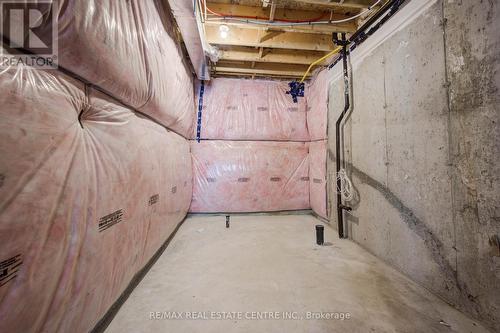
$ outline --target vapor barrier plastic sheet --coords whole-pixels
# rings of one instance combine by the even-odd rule
[[[59,65],[73,72],[93,84],[103,89],[118,99],[131,106],[136,107],[142,106],[147,102],[149,97],[148,74],[146,68],[143,45],[134,14],[133,1],[81,0],[67,0],[58,2],[58,6],[56,10],[58,17],[58,25]]]
[[[327,141],[328,140],[323,140],[319,141],[314,141],[309,143],[309,153],[310,165],[309,169],[310,185],[310,201],[311,207],[315,213],[322,217],[327,218],[327,209],[326,174]]]
[[[229,141],[204,141],[200,142],[192,141],[191,146],[194,174],[193,200],[190,207],[190,212],[250,212],[304,209],[309,208],[308,143]]]
[[[82,84],[55,71],[45,71],[18,68],[4,71],[0,74],[0,164],[0,323],[1,332],[87,332],[95,325],[125,288],[133,276],[162,244],[189,208],[192,187],[189,143],[181,137],[113,102],[109,98],[94,92],[86,96]],[[81,123],[77,120],[81,111]]]
[[[185,45],[191,62],[198,79],[202,80],[210,78],[210,67],[208,66],[203,46],[204,42],[198,29],[198,25],[202,23],[197,23],[195,10],[196,2],[188,0],[168,0],[171,10],[183,39]]]
[[[174,29],[169,17],[166,17],[167,10],[162,8],[158,1],[135,0],[135,5],[140,29],[143,39],[148,72],[150,76],[150,97],[146,105],[140,108],[140,111],[150,115],[175,131],[187,136],[193,132],[195,123],[194,85],[191,73],[188,72],[182,59],[182,55],[173,37]]]
[[[307,105],[307,122],[309,133],[311,140],[319,140],[327,138],[327,123],[328,101],[328,87],[329,83],[328,78],[328,70],[323,70],[315,76],[310,84],[306,88],[305,93],[305,97]]]
[[[97,86],[124,103],[131,106],[152,117],[167,127],[187,137],[191,135],[195,117],[192,77],[182,62],[182,56],[173,38],[173,28],[169,17],[163,16],[166,12],[159,0],[108,1],[103,0],[61,0],[57,9],[58,23],[59,65]]]
[[[201,129],[201,138],[208,139],[289,141],[309,141],[309,136],[306,124],[306,107],[304,99],[299,99],[299,103],[293,103],[292,98],[284,92],[288,89],[287,82],[281,81],[216,78],[206,83],[203,103]]]

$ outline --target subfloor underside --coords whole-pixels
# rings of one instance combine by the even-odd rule
[[[231,216],[230,228],[226,229],[224,216],[196,216],[187,218],[165,251],[123,305],[107,329],[107,333],[122,332],[427,332],[487,332],[480,324],[467,317],[351,241],[338,239],[335,230],[325,226],[325,246],[315,245],[315,224],[323,224],[311,215],[268,216],[264,215]]]

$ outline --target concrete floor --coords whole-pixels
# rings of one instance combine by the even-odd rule
[[[231,216],[231,228],[226,230],[224,216],[197,216],[188,218],[163,254],[127,300],[105,332],[310,332],[488,332],[481,325],[459,312],[349,240],[338,240],[335,230],[325,227],[326,246],[316,246],[314,225],[322,223],[310,215],[288,215],[284,216]],[[323,313],[323,318],[308,319],[308,312]],[[256,316],[278,317],[278,319],[255,320]],[[185,319],[190,315],[199,319]]]

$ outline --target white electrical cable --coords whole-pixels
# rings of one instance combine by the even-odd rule
[[[318,21],[310,22],[278,22],[261,20],[247,19],[236,18],[228,17],[223,17],[216,19],[207,19],[207,21],[230,21],[257,24],[275,26],[281,26],[285,27],[290,26],[303,26],[323,24],[331,24],[342,23],[350,21],[355,19],[367,13],[373,9],[373,7],[377,6],[382,0],[377,0],[374,4],[368,7],[363,11],[351,17],[339,20]]]
[[[220,52],[218,48],[212,45],[207,41],[206,36],[205,27],[203,19],[203,8],[200,0],[194,3],[195,19],[198,28],[199,36],[201,41],[201,45],[205,55],[209,57],[211,61],[215,63],[219,60],[220,56]]]
[[[337,174],[337,180],[340,180],[340,188],[337,187],[337,193],[340,193],[342,197],[345,201],[351,201],[354,197],[354,193],[353,186],[351,181],[347,175],[347,173],[345,169],[340,169],[338,173]]]

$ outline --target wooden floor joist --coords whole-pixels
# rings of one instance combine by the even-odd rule
[[[252,75],[252,74],[261,76],[266,75],[274,76],[279,75],[289,77],[299,78],[303,76],[303,75],[307,69],[307,65],[292,65],[288,64],[272,63],[255,63],[255,65],[252,69],[251,63],[233,62],[220,62],[214,67],[217,73],[234,73]]]
[[[342,32],[351,33],[356,30],[356,25],[354,21],[352,22],[339,24],[325,25],[314,25],[292,26],[273,26],[268,28],[276,31],[280,31],[300,33],[315,34],[327,34],[329,35],[334,32]],[[225,21],[217,20],[219,21],[206,21],[206,26],[214,26],[218,27],[222,24],[226,25],[230,27],[240,27],[250,29],[262,29],[267,27],[258,24],[246,23],[239,22]]]
[[[255,77],[260,76],[290,78],[301,78],[309,65],[335,48],[332,38],[332,33],[352,33],[357,30],[359,23],[374,12],[367,13],[354,19],[338,23],[331,23],[358,15],[374,4],[377,0],[271,0],[263,2],[259,0],[207,0],[207,6],[204,26],[206,41],[219,50],[219,58],[212,68],[212,76],[244,76]],[[387,0],[382,0],[378,6],[382,6]],[[329,59],[318,65],[326,65]],[[298,21],[307,23],[297,25]],[[317,21],[330,22],[318,24]]]
[[[220,60],[226,60],[256,62],[268,62],[290,64],[297,64],[308,65],[319,58],[326,54],[325,52],[311,51],[294,52],[294,50],[286,49],[268,49],[248,47],[242,47],[235,46],[231,47],[220,47]]]
[[[373,0],[343,0],[345,1],[337,0],[338,1],[332,0],[290,0],[293,2],[303,3],[328,7],[333,8],[344,8],[361,9],[366,8],[376,2]]]
[[[245,16],[252,18],[260,17],[269,19],[271,16],[271,6],[267,7],[248,6],[240,4],[227,4],[208,2],[208,8],[213,12],[221,14]],[[273,20],[278,21],[283,19],[292,20],[301,20],[306,21],[310,19],[316,19],[320,18],[323,20],[327,20],[330,18],[329,9],[325,10],[314,9],[304,10],[299,10],[295,9],[293,10],[282,8],[276,8],[274,13]],[[331,18],[334,20],[347,18],[349,15],[335,13],[333,13]],[[211,18],[214,14],[209,11],[208,13]]]
[[[311,34],[287,32],[284,32],[261,42],[259,34],[259,30],[253,29],[248,29],[240,27],[230,27],[227,38],[223,38],[220,34],[217,26],[206,25],[206,36],[208,43],[216,45],[223,45],[246,46],[272,48],[320,51],[331,51],[334,47],[330,35]]]
[[[335,24],[308,25],[298,26],[272,26],[272,29],[276,31],[298,32],[307,33],[330,34],[333,32],[353,32],[357,29],[354,21]],[[277,22],[281,19],[294,20],[304,20],[322,17],[322,20],[341,20],[350,16],[335,13],[331,14],[323,11],[285,10],[282,7],[275,10],[273,19],[275,23],[285,23],[283,22]],[[249,19],[258,17],[265,18],[271,18],[270,10],[262,7],[253,7],[247,6],[210,3],[209,7],[217,13],[223,13],[233,15],[245,16]],[[210,14],[205,25],[217,25],[224,24],[230,26],[243,27],[248,28],[261,29],[266,26],[249,22],[240,22],[228,20],[222,21],[220,16]]]

